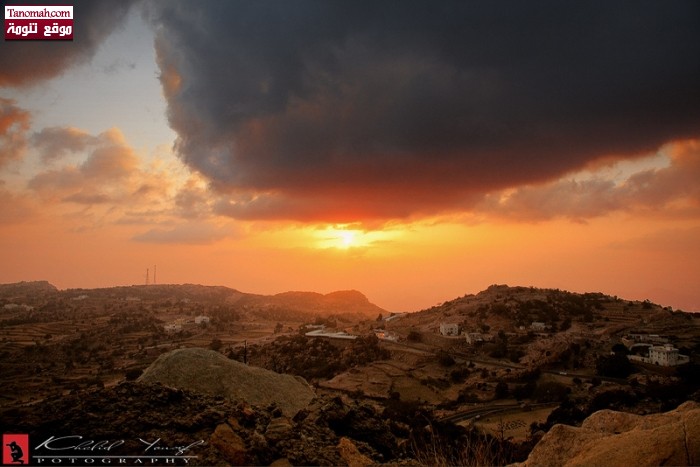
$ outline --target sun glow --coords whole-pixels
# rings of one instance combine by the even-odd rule
[[[342,241],[341,246],[344,248],[349,248],[354,245],[356,233],[355,231],[343,231],[341,232],[340,233],[340,238]]]
[[[396,236],[396,232],[386,231],[368,231],[356,228],[349,225],[337,225],[332,227],[328,227],[317,231],[315,235],[317,239],[317,248],[346,250],[355,249],[364,249],[375,246],[380,242],[384,242]]]

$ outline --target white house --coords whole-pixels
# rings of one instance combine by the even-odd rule
[[[440,326],[440,334],[444,336],[458,336],[459,334],[459,326],[458,324],[450,323],[441,323]]]
[[[210,317],[202,315],[195,317],[194,321],[196,325],[197,324],[208,324],[210,321]]]
[[[635,361],[640,361],[645,363],[649,363],[661,366],[675,366],[684,364],[689,362],[689,357],[685,355],[679,354],[679,350],[670,344],[666,344],[661,346],[649,346],[648,357],[643,357],[629,354],[628,359]]]
[[[533,321],[530,326],[532,330],[537,331],[544,331],[546,328],[546,326],[544,322],[535,322]]]

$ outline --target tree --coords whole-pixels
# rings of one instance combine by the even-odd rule
[[[564,319],[560,325],[559,329],[560,331],[564,331],[568,330],[571,326],[571,319],[567,317],[567,318]]]
[[[408,340],[412,342],[419,342],[423,339],[422,338],[421,334],[417,331],[412,329],[408,334],[407,339]]]
[[[508,384],[503,381],[499,381],[496,386],[495,389],[495,399],[503,399],[509,396],[509,391]]]
[[[621,354],[616,353],[608,356],[600,356],[596,362],[596,371],[598,375],[602,376],[618,378],[625,378],[633,372],[634,368],[626,356]]]
[[[220,350],[223,344],[221,340],[217,338],[214,338],[211,342],[209,346],[211,350],[218,351]]]
[[[443,350],[439,350],[437,354],[438,361],[440,365],[445,367],[449,367],[455,364],[455,361],[453,357],[448,353]]]

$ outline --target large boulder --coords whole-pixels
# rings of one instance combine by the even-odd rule
[[[292,417],[300,410],[306,407],[316,394],[303,378],[277,373],[231,360],[215,351],[200,348],[177,349],[160,356],[141,376],[138,381],[161,384],[178,389],[186,389],[212,395],[218,395],[264,408],[273,403],[288,417]]]
[[[555,425],[538,443],[522,466],[584,466],[595,465],[618,466],[648,466],[667,465],[690,466],[700,464],[700,404],[693,402],[686,402],[674,410],[666,413],[642,416],[607,410],[602,410],[594,413],[585,420],[580,428],[564,425]]]

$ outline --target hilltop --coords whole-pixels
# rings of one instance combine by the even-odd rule
[[[60,290],[47,281],[37,281],[6,284],[0,284],[0,303],[18,302],[36,304],[48,298],[105,300],[126,300],[157,301],[173,303],[194,301],[206,304],[227,305],[237,312],[251,314],[322,316],[337,315],[356,318],[365,317],[374,317],[387,311],[372,303],[362,292],[354,290],[336,291],[324,295],[316,292],[291,291],[272,295],[264,295],[247,293],[223,286],[208,286],[192,284],[162,284],[123,286],[89,289],[80,288]]]

